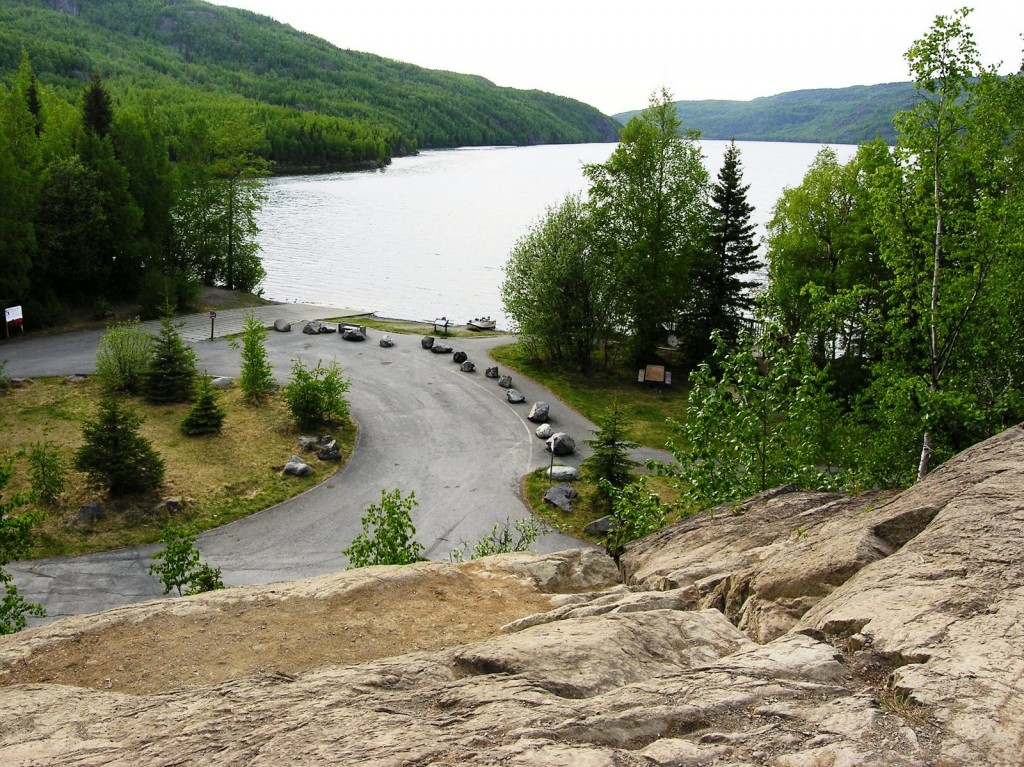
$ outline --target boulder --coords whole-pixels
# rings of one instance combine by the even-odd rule
[[[312,452],[319,448],[322,437],[303,436],[298,437],[298,448],[304,452]]]
[[[573,466],[555,465],[550,467],[545,473],[551,480],[559,482],[574,481],[578,480],[580,476],[579,469]]]
[[[507,401],[513,404],[520,404],[525,402],[525,396],[516,389],[509,389],[506,393]]]
[[[89,502],[81,506],[76,513],[76,517],[77,521],[88,524],[94,523],[104,518],[104,513],[101,504],[97,502]]]
[[[88,380],[88,375],[81,373],[76,373],[68,376],[64,379],[64,383],[73,385],[83,383]]]
[[[574,440],[571,436],[564,432],[556,432],[546,440],[547,447],[554,455],[559,456],[569,455],[575,452],[576,445]]]
[[[291,322],[283,319],[276,319],[273,324],[274,330],[278,332],[291,332]]]
[[[488,378],[493,378],[495,379],[499,378],[499,370],[498,366],[490,366],[485,369],[485,376]]]
[[[232,388],[236,383],[233,378],[222,376],[211,378],[210,384],[213,388],[222,389]]]
[[[379,340],[380,347],[385,348],[390,348],[395,345],[393,339],[388,334],[384,334]]]
[[[341,332],[341,337],[343,340],[355,342],[362,342],[366,340],[366,335],[360,328],[350,327],[346,327]]]
[[[568,484],[560,483],[549,488],[545,494],[544,501],[566,512],[571,512],[573,509],[573,502],[578,496],[578,492]]]
[[[322,461],[329,461],[336,462],[340,461],[342,457],[340,447],[334,438],[327,438],[327,442],[322,440],[316,452],[318,459]]]
[[[592,521],[584,527],[584,532],[589,535],[595,537],[601,537],[606,535],[613,530],[616,524],[615,518],[611,515],[606,515]]]
[[[430,348],[433,353],[438,354],[448,354],[452,353],[452,347],[445,344],[435,343]]]
[[[282,472],[286,475],[301,477],[305,476],[311,473],[312,469],[300,456],[293,455],[285,465]]]
[[[498,385],[503,388],[511,389],[513,385],[512,377],[509,375],[502,375],[498,381]]]
[[[534,434],[539,438],[545,440],[551,437],[554,431],[550,424],[544,423],[537,427]]]
[[[435,342],[435,338],[431,336],[426,336],[421,339],[421,345],[423,349],[431,349]]]
[[[303,325],[302,332],[304,334],[311,335],[315,335],[319,334],[322,323],[315,321],[308,321]]]
[[[460,364],[468,359],[467,353],[463,351],[456,351],[453,355],[453,362]]]
[[[475,365],[471,360],[466,360],[461,363],[460,369],[461,367],[462,372],[473,372],[475,369]]]
[[[533,404],[527,417],[531,421],[537,423],[542,423],[547,421],[549,417],[549,407],[548,403],[542,401],[538,401]]]

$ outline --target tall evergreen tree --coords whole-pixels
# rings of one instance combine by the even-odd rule
[[[113,111],[111,98],[98,73],[94,72],[89,84],[84,91],[82,104],[83,126],[87,132],[93,133],[100,138],[109,136],[113,122]]]
[[[184,402],[192,399],[197,375],[195,352],[185,344],[168,314],[162,319],[161,330],[153,343],[151,361],[143,379],[142,391],[148,400],[155,403]]]
[[[710,341],[711,332],[718,330],[726,341],[733,342],[738,338],[741,317],[754,306],[751,291],[760,284],[754,279],[743,279],[761,266],[757,256],[757,244],[754,237],[755,227],[750,218],[754,209],[747,199],[749,185],[743,184],[743,172],[739,148],[733,140],[726,149],[723,164],[716,182],[711,189],[711,257],[704,274],[707,305],[706,322],[703,335]]]

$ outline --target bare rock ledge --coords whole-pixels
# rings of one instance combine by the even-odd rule
[[[157,601],[62,621],[0,639],[0,763],[4,765],[574,765],[774,765],[778,767],[1018,765],[1024,752],[1024,430],[1017,426],[963,453],[902,494],[870,494],[853,498],[784,488],[680,522],[630,546],[621,558],[622,577],[600,552],[581,550],[541,556],[505,555],[458,565],[439,563],[351,571],[316,579]],[[235,656],[257,665],[217,671]],[[90,666],[113,671],[89,676]]]

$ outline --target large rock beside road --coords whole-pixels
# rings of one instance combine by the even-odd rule
[[[627,547],[621,558],[624,584],[605,555],[592,549],[541,556],[506,555],[458,565],[434,563],[350,571],[294,583],[235,588],[68,619],[0,639],[0,762],[6,766],[74,764],[292,764],[627,765],[724,765],[921,767],[963,765],[1020,766],[1024,740],[1024,429],[1014,428],[961,454],[902,495],[877,493],[854,498],[785,488],[684,520]],[[230,658],[245,666],[246,674],[225,672]]]

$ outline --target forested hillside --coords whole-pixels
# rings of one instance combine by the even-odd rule
[[[800,90],[746,101],[712,100],[675,102],[677,115],[685,128],[698,131],[704,139],[810,142],[815,143],[857,144],[879,138],[890,144],[895,141],[896,133],[893,121],[897,114],[912,107],[915,99],[913,83],[902,82],[876,85],[829,89]],[[624,123],[638,112],[627,112],[614,116]]]
[[[253,13],[192,0],[6,0],[0,7],[0,78],[10,85],[25,50],[42,86],[74,103],[92,74],[99,74],[118,103],[146,101],[155,105],[173,130],[199,111],[211,117],[245,108],[265,130],[267,142],[261,154],[281,168],[319,169],[387,162],[390,157],[422,148],[476,145],[517,145],[617,140],[617,124],[586,104],[541,92],[500,88],[480,77],[426,69],[364,53],[339,49],[321,39]]]

